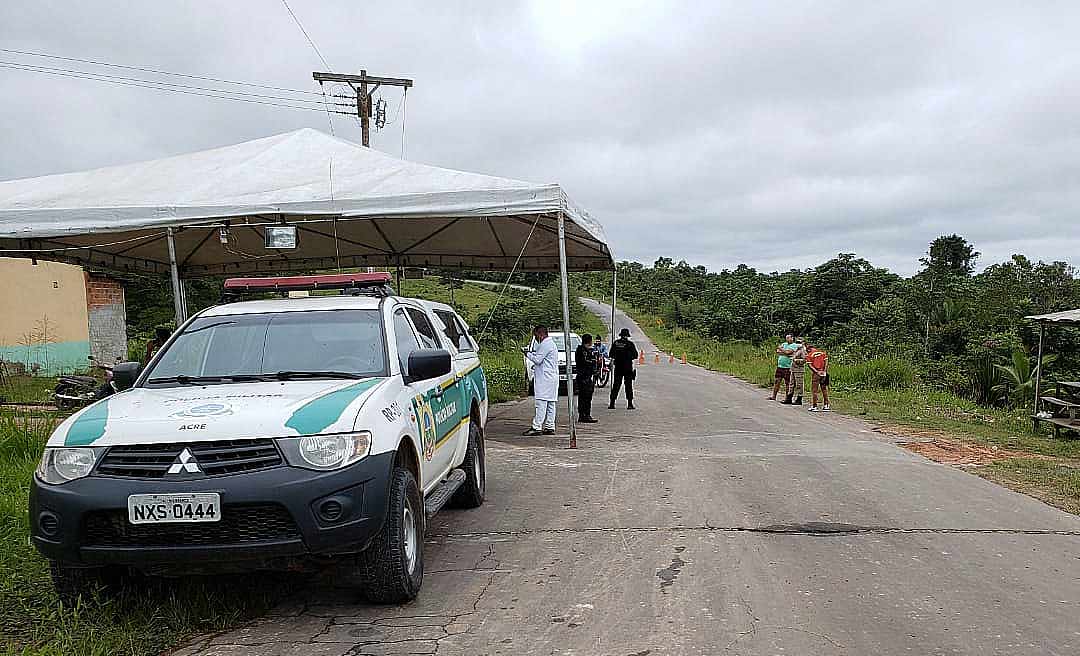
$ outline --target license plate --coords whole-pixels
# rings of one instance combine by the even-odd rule
[[[220,493],[179,493],[177,494],[147,494],[129,495],[128,500],[128,516],[130,524],[184,523],[211,522],[219,521],[221,516]]]

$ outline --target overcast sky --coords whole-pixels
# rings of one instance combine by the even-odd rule
[[[852,252],[901,273],[911,273],[933,237],[955,231],[974,241],[984,266],[1021,251],[1034,259],[1080,261],[1080,2],[913,1],[893,2],[570,2],[386,2],[290,0],[290,5],[334,70],[415,78],[405,112],[398,112],[400,92],[385,91],[393,124],[374,136],[373,147],[398,156],[403,122],[407,130],[407,157],[416,161],[539,182],[557,182],[604,224],[617,257],[648,262],[663,255],[720,270],[744,262],[766,271],[813,266],[840,252]],[[308,126],[328,131],[326,114],[165,93],[0,68],[0,179],[34,176],[154,158],[233,143]],[[0,47],[99,60],[312,90],[311,72],[323,66],[279,0],[113,2],[4,0],[0,5]],[[64,67],[90,67],[0,52],[0,61]],[[360,141],[355,119],[335,117],[336,135]]]

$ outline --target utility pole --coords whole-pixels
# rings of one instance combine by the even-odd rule
[[[325,82],[341,82],[349,85],[356,94],[356,107],[362,130],[362,146],[370,147],[371,96],[381,86],[394,86],[406,89],[412,87],[413,83],[412,79],[374,76],[368,76],[366,70],[361,70],[360,74],[356,75],[322,72],[313,72],[313,79],[321,84]]]

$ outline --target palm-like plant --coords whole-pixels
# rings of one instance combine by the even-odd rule
[[[975,401],[981,405],[988,406],[994,405],[1003,397],[1005,390],[1001,373],[989,354],[977,359],[970,372],[972,394]]]
[[[1011,365],[994,364],[994,368],[1001,374],[1005,382],[997,385],[995,392],[1002,396],[1008,394],[1010,390],[1021,400],[1028,400],[1033,396],[1036,377],[1040,368],[1044,368],[1056,359],[1056,354],[1043,355],[1041,363],[1034,363],[1035,358],[1031,357],[1024,351],[1016,348],[1011,355]]]

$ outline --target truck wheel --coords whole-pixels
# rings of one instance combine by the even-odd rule
[[[424,507],[417,483],[411,472],[401,467],[395,467],[391,476],[388,513],[383,527],[366,550],[359,555],[359,567],[364,586],[363,593],[368,600],[375,603],[401,603],[414,599],[421,588],[424,570],[423,558],[424,520]]]
[[[103,596],[113,596],[119,593],[122,587],[122,575],[115,570],[102,567],[94,567],[88,568],[71,566],[59,561],[52,560],[50,564],[50,574],[58,597],[66,607],[73,607],[77,605],[81,596],[85,601],[90,601],[95,594]]]
[[[468,445],[462,467],[466,474],[466,478],[464,482],[455,494],[452,500],[455,506],[462,508],[473,508],[481,506],[484,501],[486,485],[486,465],[484,448],[483,429],[479,426],[478,421],[472,420],[469,425]]]

